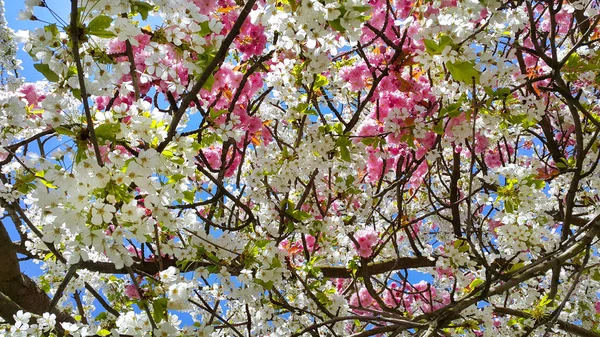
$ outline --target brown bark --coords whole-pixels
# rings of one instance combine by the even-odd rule
[[[426,257],[402,257],[394,260],[374,263],[369,265],[366,269],[369,275],[375,275],[390,272],[396,270],[417,268],[432,267],[436,266],[436,261]],[[97,272],[109,274],[127,274],[127,268],[123,268],[117,269],[112,262],[97,262],[87,261],[79,264],[79,269],[84,269]],[[327,266],[317,266],[325,278],[352,278],[352,271],[345,267]],[[145,261],[135,263],[131,266],[134,271],[140,271],[150,275],[154,275],[161,271],[158,263]],[[202,262],[194,262],[186,266],[186,270],[193,270],[198,268],[207,267],[215,265],[214,263]],[[164,259],[163,262],[162,270],[169,268],[171,266],[177,266],[177,260],[169,259]],[[242,268],[229,267],[228,272],[232,275],[238,275]]]
[[[0,227],[0,259],[3,263],[0,273],[0,317],[9,322],[13,322],[13,315],[22,310],[39,315],[50,311],[50,299],[37,285],[37,284],[26,275],[21,272],[16,250],[4,225]],[[67,314],[56,309],[51,311],[57,316],[57,321],[62,322],[76,322],[73,318]]]

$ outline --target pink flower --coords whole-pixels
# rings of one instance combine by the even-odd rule
[[[374,182],[380,179],[380,178],[383,173],[383,159],[377,156],[372,152],[369,155],[367,162],[367,182]]]
[[[317,247],[318,247],[316,244],[316,239],[314,236],[310,235],[306,235],[305,239],[307,246],[309,252],[314,252]]]
[[[130,284],[125,286],[125,295],[132,299],[141,299],[141,297],[135,286],[136,285]]]
[[[128,252],[129,252],[133,255],[140,259],[142,258],[141,251],[137,249],[137,248],[132,245],[128,245],[126,248]]]
[[[365,64],[361,63],[356,66],[343,68],[341,72],[341,77],[343,81],[347,82],[350,86],[350,90],[355,91],[359,91],[366,88],[367,80],[371,78],[371,74]]]
[[[484,152],[487,148],[489,146],[489,142],[487,138],[479,133],[475,135],[475,149],[474,149],[476,154],[480,154]]]
[[[0,161],[3,161],[7,159],[10,154],[9,152],[5,151],[0,151]]]
[[[442,0],[440,6],[440,8],[452,7],[456,7],[457,5],[457,0]]]
[[[107,106],[110,101],[110,97],[106,96],[99,96],[94,99],[94,100],[96,104],[96,108],[99,110],[104,110]]]
[[[374,231],[370,229],[365,230],[360,230],[355,234],[355,238],[358,244],[355,248],[360,256],[364,258],[367,258],[371,256],[373,252],[373,247],[377,244],[378,240],[378,234]]]
[[[437,267],[436,270],[438,277],[446,276],[447,277],[452,277],[453,275],[453,271],[451,267],[443,268],[445,267]]]
[[[497,237],[496,228],[498,228],[504,225],[501,221],[495,220],[490,220],[488,223],[488,228],[494,237]]]
[[[202,154],[205,158],[209,167],[209,169],[214,170],[218,170],[221,166],[221,149],[219,148],[214,148],[212,147],[208,149],[201,150]]]
[[[366,288],[362,287],[357,294],[353,294],[350,299],[349,302],[350,305],[356,307],[370,308],[375,310],[380,309],[377,303],[369,293]],[[359,315],[372,315],[371,312],[359,310],[355,310],[354,312]]]
[[[266,36],[264,33],[264,27],[260,25],[256,25],[246,22],[242,27],[240,33],[236,39],[235,43],[238,49],[243,55],[243,59],[248,59],[255,55],[260,55],[265,47],[267,41]]]
[[[19,90],[19,93],[23,94],[28,103],[28,105],[33,105],[34,107],[38,107],[38,104],[46,97],[41,90],[38,90],[35,85],[36,84],[26,83],[28,84],[24,84]]]
[[[499,154],[500,153],[489,150],[487,154],[485,156],[485,162],[488,167],[494,169],[492,168],[497,168],[501,166],[503,164]]]

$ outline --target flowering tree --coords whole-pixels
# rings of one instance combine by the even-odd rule
[[[26,83],[17,72],[15,36],[0,19],[2,87],[0,94],[0,203],[3,215],[0,230],[0,335],[142,336],[600,336],[599,198],[600,118],[600,4],[595,0],[370,0],[144,0],[70,0],[70,17],[61,17],[43,0],[26,0],[21,18],[36,21],[40,13],[51,13],[55,19],[19,36],[45,81]],[[20,262],[36,260],[44,274],[34,280],[24,273]]]

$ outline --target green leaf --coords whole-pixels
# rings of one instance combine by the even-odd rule
[[[453,244],[454,248],[458,250],[458,251],[462,253],[467,252],[469,251],[470,247],[467,241],[463,239],[457,239]]]
[[[563,158],[560,158],[558,162],[555,163],[555,166],[560,169],[567,169],[568,167],[568,160],[566,158],[562,157]]]
[[[428,39],[424,39],[423,41],[427,52],[432,55],[437,53],[437,51],[439,47],[437,43],[433,40]]]
[[[305,221],[311,218],[312,217],[310,214],[310,213],[303,211],[297,210],[292,212],[291,216],[295,219],[299,221]]]
[[[228,112],[228,110],[227,109],[217,110],[211,108],[210,111],[209,116],[210,114],[210,120],[214,121],[222,115]]]
[[[335,30],[341,33],[347,32],[346,31],[346,29],[341,25],[341,21],[338,17],[338,19],[327,21],[330,26]]]
[[[261,286],[266,290],[272,290],[273,288],[273,281],[267,281],[267,282],[257,279],[255,279],[254,282]]]
[[[511,89],[510,88],[502,87],[500,88],[498,88],[495,92],[496,95],[503,98],[511,94]]]
[[[363,14],[368,12],[371,11],[372,7],[373,6],[367,5],[364,5],[360,6],[353,6],[352,8],[353,10]]]
[[[265,240],[258,240],[254,242],[256,247],[261,248],[265,248],[269,242],[272,242],[268,239],[263,239]]]
[[[518,270],[524,267],[525,265],[522,261],[511,266],[508,272],[513,272]]]
[[[174,157],[171,159],[171,163],[172,162],[176,164],[180,165],[184,164],[185,160],[184,158],[180,157]]]
[[[437,55],[442,54],[447,45],[452,45],[453,41],[450,37],[446,35],[441,35],[439,45],[436,41],[427,39],[424,40],[424,44],[427,52],[431,55]]]
[[[120,124],[116,123],[106,123],[108,124],[103,124],[99,126],[95,129],[96,136],[101,139],[112,141],[116,141],[116,136],[120,131]]]
[[[463,82],[469,84],[473,83],[473,78],[475,81],[475,83],[479,83],[480,74],[475,68],[475,62],[471,61],[460,61],[458,62],[446,62],[446,66],[448,70],[452,76],[456,81]]]
[[[481,278],[476,278],[470,283],[468,287],[471,291],[477,287],[478,286],[484,283],[484,280],[480,279]]]
[[[88,25],[85,31],[89,34],[103,38],[110,38],[116,36],[113,32],[107,30],[110,26],[113,20],[113,19],[105,15],[100,15],[92,20]]]
[[[189,203],[193,203],[195,198],[195,191],[184,191],[182,192],[184,196],[184,201],[188,202]]]
[[[173,174],[169,179],[169,183],[175,183],[186,177],[185,175],[181,174]]]
[[[293,109],[301,113],[306,113],[304,112],[308,109],[309,105],[308,103],[299,103],[296,108]]]
[[[71,93],[72,93],[74,97],[80,100],[81,100],[81,90],[79,89],[71,89]]]
[[[378,137],[366,137],[362,139],[361,142],[362,143],[368,146],[372,146],[371,145],[375,148],[378,140]]]
[[[44,261],[53,260],[55,260],[55,255],[52,253],[47,253],[44,257]]]
[[[96,321],[100,321],[108,318],[108,313],[106,312],[102,312],[98,314],[94,319]]]
[[[54,185],[50,182],[44,179],[41,179],[41,183],[48,188],[53,189],[59,188],[58,187]]]
[[[433,132],[439,135],[444,135],[444,121],[445,120],[441,119],[433,126],[432,130]]]
[[[58,134],[65,135],[72,137],[75,137],[77,134],[73,131],[67,128],[60,126],[56,127],[54,129]]]
[[[99,330],[96,334],[103,337],[106,336],[110,335],[111,333],[110,331],[105,329],[100,329],[102,330]]]
[[[96,36],[101,38],[105,38],[107,39],[112,38],[116,36],[113,32],[104,30],[106,31],[87,31],[88,34]]]
[[[113,20],[113,19],[105,15],[100,15],[92,20],[87,26],[87,30],[90,31],[98,31],[105,30],[109,28]]]
[[[328,84],[329,83],[327,78],[325,76],[318,74],[320,75],[317,75],[313,85],[313,88],[319,88]]]
[[[48,64],[44,64],[40,63],[41,64],[34,64],[34,68],[42,74],[48,81],[53,82],[58,82],[60,78],[59,77],[55,72],[51,70]]]
[[[210,75],[202,87],[204,89],[208,90],[208,91],[212,90],[213,85],[215,80],[213,74],[210,74]]]
[[[157,299],[152,302],[153,312],[152,314],[154,319],[156,323],[159,323],[167,318],[167,309],[168,299],[166,298],[159,298]]]
[[[352,145],[352,143],[346,135],[339,137],[336,141],[336,145],[341,146],[348,146]]]
[[[450,37],[446,35],[442,35],[440,38],[439,47],[438,51],[441,53],[445,48],[446,46],[451,45],[452,45],[453,41]]]
[[[151,10],[153,10],[153,6],[143,1],[134,1],[131,6],[132,12],[139,12],[143,20],[147,20],[148,19],[148,15]]]
[[[344,134],[343,133],[344,125],[340,122],[333,124],[332,130],[337,134],[340,135]]]
[[[347,146],[341,146],[340,149],[340,155],[341,159],[347,162],[351,162],[351,155],[349,150]]]
[[[506,200],[504,204],[505,204],[505,211],[508,213],[514,213],[515,209],[515,203],[510,200]]]
[[[200,24],[200,28],[201,28],[198,34],[203,37],[212,33],[212,31],[209,26],[209,21],[205,21]]]
[[[44,26],[44,31],[52,33],[53,37],[56,37],[60,35],[58,28],[56,24],[52,24]]]
[[[454,118],[460,116],[461,112],[462,113],[461,109],[462,103],[461,101],[454,103],[444,107],[441,112],[443,113],[441,114],[447,115]]]
[[[357,275],[356,274],[360,268],[360,266],[356,260],[355,259],[351,259],[353,260],[348,261],[346,268],[350,271],[353,277]]]

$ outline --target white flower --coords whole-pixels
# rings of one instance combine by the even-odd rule
[[[37,321],[38,325],[45,331],[53,330],[56,323],[56,316],[57,315],[46,312],[47,313],[44,313],[42,317],[38,318]]]
[[[140,29],[135,25],[130,22],[128,18],[118,17],[114,21],[114,26],[112,27],[113,31],[117,36],[119,40],[124,41],[129,40],[132,45],[137,46],[138,44],[137,40],[134,37],[140,33]]]
[[[184,39],[186,35],[179,27],[174,27],[174,28],[167,30],[165,33],[167,41],[171,42],[177,46],[180,46],[182,43],[182,39]]]
[[[325,7],[325,19],[329,21],[337,19],[341,14],[340,9],[339,11],[340,3],[338,2],[334,2],[327,4]]]
[[[113,117],[113,115],[111,111],[99,111],[95,113],[95,118],[98,122],[103,123],[107,123],[111,121]]]
[[[67,335],[71,335],[78,330],[79,330],[79,326],[76,324],[66,322],[62,322],[61,325],[64,330],[65,330],[64,334]]]
[[[116,210],[114,206],[109,204],[101,203],[103,202],[96,201],[92,208],[92,217],[91,222],[95,225],[100,225],[104,223],[108,223],[112,221],[113,215]]]
[[[394,21],[394,25],[397,26],[409,26],[414,20],[415,19],[411,16],[410,16],[404,20],[399,20],[399,19]]]
[[[213,18],[209,22],[209,27],[211,31],[217,34],[219,34],[224,26],[222,22],[217,20]]]
[[[163,271],[159,272],[159,277],[160,281],[164,284],[168,284],[172,283],[176,281],[178,276],[178,271],[175,267],[171,266],[170,267]]]
[[[193,286],[189,283],[175,283],[170,285],[168,291],[169,304],[169,308],[175,310],[184,310],[188,305],[188,300],[190,297],[190,290]]]
[[[98,251],[102,251],[105,249],[104,246],[104,240],[106,236],[106,235],[103,230],[100,229],[91,231],[88,235],[82,235],[81,242],[87,246],[91,246],[93,247]]]
[[[21,10],[18,15],[17,18],[19,20],[30,20],[34,15],[33,16],[33,11],[29,9],[25,10]]]
[[[15,322],[14,326],[19,330],[27,330],[29,326],[29,321],[31,317],[31,313],[27,312],[22,311],[24,310],[20,310],[14,315],[13,315]]]
[[[143,151],[140,152],[139,155],[136,160],[141,166],[148,167],[154,167],[158,166],[160,158],[158,153],[155,149],[151,148],[150,149]]]

